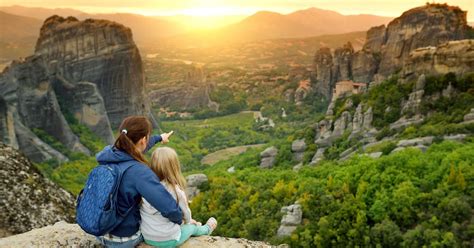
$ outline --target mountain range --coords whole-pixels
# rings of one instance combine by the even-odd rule
[[[190,16],[171,17],[149,16],[127,13],[92,14],[73,9],[65,8],[50,9],[46,8],[34,8],[15,5],[7,7],[0,7],[1,28],[0,33],[0,57],[5,61],[30,54],[33,49],[34,42],[38,36],[38,29],[46,18],[53,15],[65,16],[74,16],[81,20],[89,18],[109,20],[119,22],[132,29],[134,39],[139,46],[152,46],[160,42],[176,45],[190,45],[203,44],[212,45],[218,42],[223,43],[252,41],[268,39],[284,38],[308,37],[326,34],[335,34],[366,30],[372,26],[388,23],[393,18],[370,15],[343,15],[333,11],[313,8],[297,11],[286,15],[267,11],[258,12],[239,21],[236,16],[233,20],[238,22],[223,27],[204,31],[194,31],[185,25],[187,19],[194,20]]]

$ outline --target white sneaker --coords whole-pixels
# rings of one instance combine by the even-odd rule
[[[210,229],[210,233],[208,234],[210,234],[216,229],[217,225],[217,220],[213,217],[212,217],[208,219],[206,223],[206,224],[209,228]]]

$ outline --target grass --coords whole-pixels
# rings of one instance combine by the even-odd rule
[[[247,151],[247,149],[251,147],[254,148],[258,148],[263,146],[265,144],[258,144],[256,145],[249,145],[233,147],[228,148],[217,151],[213,153],[211,153],[205,156],[200,162],[204,165],[213,165],[221,161],[230,159],[233,156],[238,155],[242,153]]]
[[[271,139],[271,135],[265,132],[254,130],[253,126],[255,122],[253,112],[241,112],[241,113],[220,117],[201,120],[192,120],[164,121],[160,123],[162,130],[167,132],[173,130],[174,134],[171,139],[169,146],[177,150],[184,170],[198,169],[203,168],[201,161],[205,156],[214,152],[231,147],[266,143]]]

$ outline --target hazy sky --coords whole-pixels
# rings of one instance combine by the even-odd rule
[[[427,0],[132,0],[97,0],[93,1],[89,0],[0,0],[0,5],[4,6],[13,5],[20,5],[34,7],[56,8],[60,7],[73,8],[89,12],[126,12],[137,13],[147,15],[175,15],[180,14],[203,15],[249,15],[261,10],[267,10],[279,12],[284,14],[297,10],[312,7],[334,10],[344,14],[373,14],[387,16],[398,16],[404,11],[411,8],[425,4]],[[447,4],[460,6],[464,10],[468,10],[468,19],[474,22],[474,0],[449,0]]]

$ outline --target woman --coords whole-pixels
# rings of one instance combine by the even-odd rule
[[[107,247],[133,247],[143,241],[143,237],[139,229],[140,225],[140,220],[139,203],[142,197],[148,201],[152,206],[160,211],[162,215],[174,223],[178,224],[182,224],[182,213],[177,203],[168,191],[164,188],[156,174],[147,165],[148,163],[143,154],[158,142],[167,143],[169,138],[172,133],[165,133],[161,135],[150,136],[152,129],[151,123],[145,116],[132,116],[125,118],[119,128],[120,133],[113,146],[108,146],[95,156],[99,164],[112,164],[120,166],[131,161],[134,163],[124,174],[119,189],[117,199],[118,208],[121,213],[125,213],[128,209],[132,208],[118,226],[107,234],[103,236],[98,237],[101,243]]]

